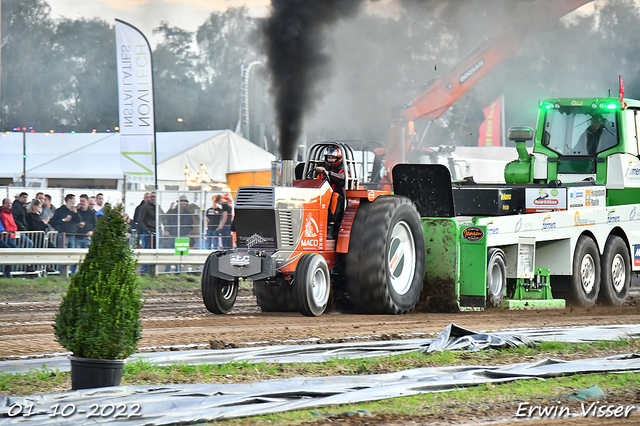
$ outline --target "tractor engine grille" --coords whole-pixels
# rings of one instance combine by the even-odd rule
[[[271,187],[243,187],[238,190],[236,201],[236,209],[273,209],[275,201],[275,188]]]
[[[294,234],[293,225],[292,215],[291,211],[279,211],[280,234],[281,248],[293,248],[295,244],[295,238]]]

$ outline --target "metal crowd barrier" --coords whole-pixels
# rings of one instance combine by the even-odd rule
[[[4,242],[12,241],[18,248],[25,249],[44,249],[49,248],[47,234],[43,231],[19,231],[15,233],[15,238],[11,238],[10,234],[5,232],[0,237]],[[52,274],[54,270],[46,265],[42,264],[33,263],[31,264],[20,264],[12,266],[11,275],[14,276],[42,276],[46,274],[48,269]]]
[[[11,276],[36,276],[61,275],[67,276],[71,265],[77,265],[89,249],[64,248],[66,237],[64,233],[60,234],[56,231],[42,232],[24,232],[16,232],[15,245],[19,248],[0,249],[0,272],[4,272],[2,265],[11,265]],[[159,249],[137,249],[139,238],[134,231],[129,237],[131,246],[138,259],[139,265],[156,265],[155,272],[159,274],[168,273],[201,272],[203,265],[211,250],[202,248],[202,240],[198,241],[192,240],[192,244],[198,247],[189,250],[189,255],[177,256],[172,244],[166,244],[170,241],[162,241],[164,246]],[[8,233],[0,233],[0,239],[8,240],[10,238]],[[204,234],[202,239],[207,238]],[[171,243],[176,240],[172,238]]]
[[[58,265],[63,276],[70,265],[77,265],[87,253],[89,249],[67,248],[18,248],[16,249],[0,249],[0,265],[13,265],[14,269],[20,266],[35,264],[51,265],[52,264]],[[211,251],[198,249],[190,250],[188,255],[177,256],[174,249],[134,249],[134,253],[138,258],[138,265],[156,265],[159,274],[168,266],[175,265],[180,272],[196,272],[200,271]]]

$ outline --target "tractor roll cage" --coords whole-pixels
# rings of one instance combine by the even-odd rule
[[[316,177],[315,167],[325,163],[324,154],[327,148],[339,148],[342,153],[342,159],[345,176],[345,190],[351,190],[358,189],[359,180],[357,173],[357,166],[353,149],[348,145],[344,143],[329,141],[324,141],[312,145],[309,149],[303,173],[304,178],[311,179]]]

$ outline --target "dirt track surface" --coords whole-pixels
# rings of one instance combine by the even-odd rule
[[[598,306],[586,309],[568,308],[560,310],[514,311],[495,309],[482,312],[467,312],[451,314],[433,313],[417,313],[401,316],[344,314],[332,312],[312,319],[297,313],[262,313],[250,292],[241,293],[235,306],[229,314],[220,316],[211,314],[207,311],[198,293],[148,298],[142,311],[143,337],[139,346],[143,350],[169,350],[196,348],[208,348],[213,340],[215,348],[254,345],[340,341],[351,338],[376,340],[401,338],[405,336],[421,337],[440,332],[449,322],[478,332],[523,327],[575,326],[619,324],[636,324],[640,319],[640,296],[636,291],[624,306],[615,308]],[[31,357],[46,354],[58,354],[66,351],[54,341],[52,323],[59,304],[59,300],[5,302],[0,304],[0,360],[20,356]]]

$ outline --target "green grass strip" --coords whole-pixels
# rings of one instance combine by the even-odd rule
[[[156,366],[145,360],[125,364],[122,384],[145,385],[158,385],[188,383],[248,383],[265,380],[305,376],[342,376],[376,374],[381,374],[417,368],[462,365],[505,365],[526,362],[532,362],[546,358],[553,358],[566,360],[602,357],[623,353],[640,353],[640,339],[621,339],[620,340],[585,343],[544,342],[532,347],[523,346],[498,350],[488,350],[473,352],[456,352],[446,351],[439,353],[426,354],[414,352],[408,354],[349,359],[335,359],[322,363],[293,363],[289,364],[236,362],[221,364],[188,365],[183,363],[178,363],[168,366]],[[28,395],[38,393],[52,393],[70,390],[70,373],[43,368],[33,370],[27,373],[0,373],[0,395]]]

